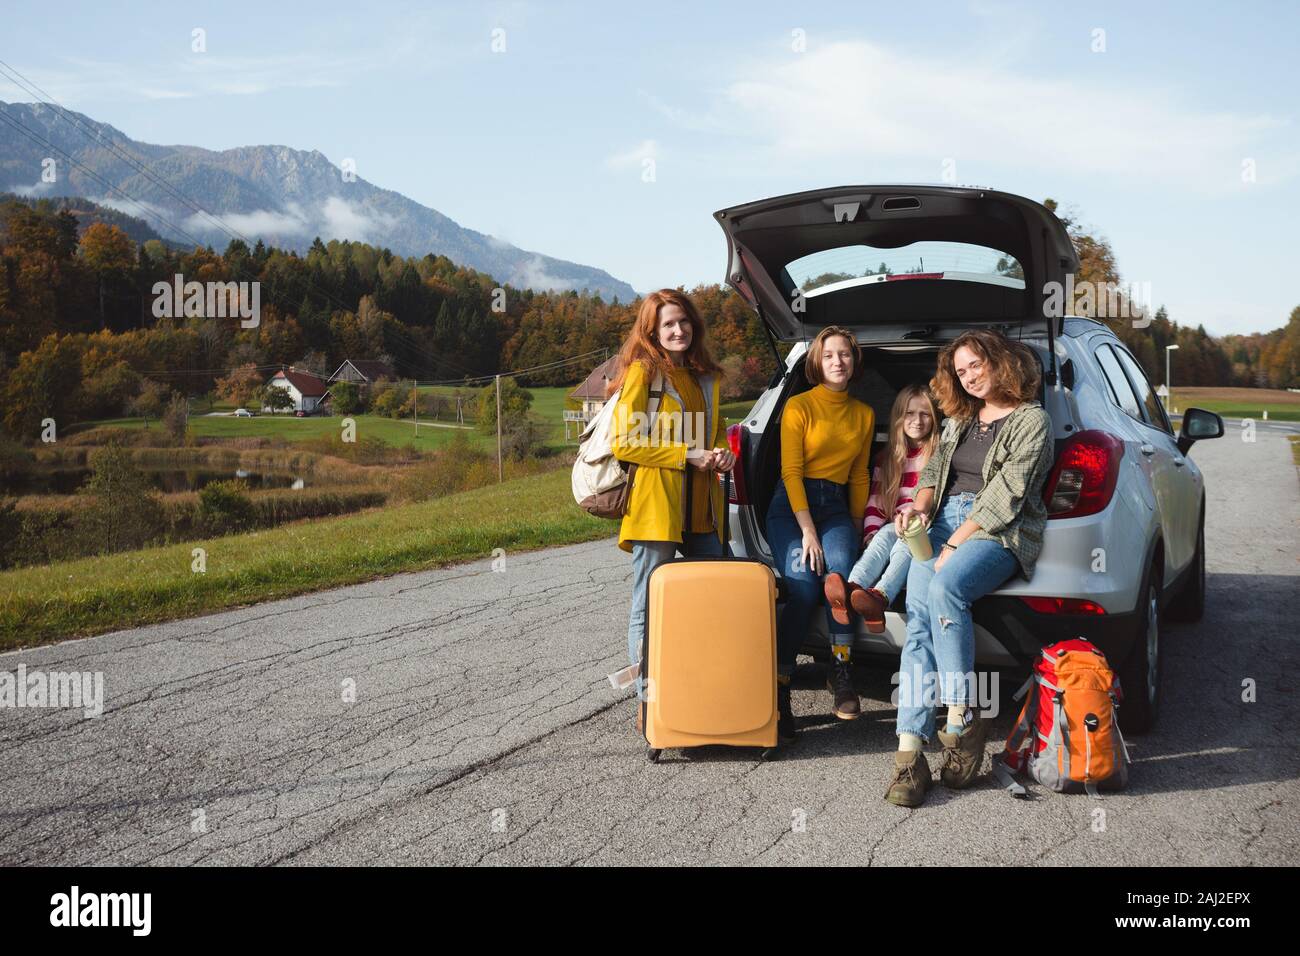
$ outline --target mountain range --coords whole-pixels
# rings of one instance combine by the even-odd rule
[[[466,228],[443,214],[391,190],[383,189],[330,162],[322,153],[277,145],[248,146],[218,151],[192,146],[163,146],[135,141],[114,127],[75,112],[41,103],[0,104],[0,190],[30,197],[83,196],[146,221],[162,236],[178,243],[211,245],[220,251],[235,236],[305,253],[315,237],[364,241],[403,256],[443,255],[518,288],[587,290],[608,300],[631,301],[637,294],[631,286],[600,269],[524,250],[490,235]]]

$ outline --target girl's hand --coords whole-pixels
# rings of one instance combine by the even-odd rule
[[[713,449],[714,456],[713,465],[714,469],[723,472],[730,472],[736,463],[736,456],[728,449]]]
[[[807,566],[817,574],[823,574],[825,567],[825,559],[823,550],[815,530],[804,530],[800,554],[800,566]]]

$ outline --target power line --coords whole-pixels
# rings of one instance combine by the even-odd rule
[[[537,371],[546,370],[577,363],[590,361],[592,357],[605,351],[605,349],[596,349],[568,359],[561,360],[500,374],[501,378],[511,378]],[[466,386],[481,382],[491,382],[498,376],[491,374],[465,379],[452,379],[422,382],[415,383],[421,386],[454,385],[461,384]]]
[[[19,121],[0,110],[0,119],[37,145],[61,154],[73,166],[81,169],[89,176],[98,182],[106,189],[117,193],[140,209],[146,222],[151,219],[167,226],[180,236],[200,248],[205,245],[190,236],[182,229],[161,216],[147,209],[127,193],[101,177],[93,170],[73,157],[68,153],[32,131]]]

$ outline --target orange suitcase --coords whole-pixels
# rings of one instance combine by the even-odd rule
[[[663,749],[711,745],[775,748],[777,743],[775,575],[768,565],[753,559],[723,557],[679,559],[657,567],[650,577],[641,673],[644,680],[643,723],[650,760],[657,762]]]

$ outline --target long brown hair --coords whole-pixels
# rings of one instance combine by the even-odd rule
[[[668,377],[674,366],[668,352],[656,340],[660,311],[665,305],[674,304],[682,309],[691,325],[692,341],[686,352],[684,365],[689,368],[698,376],[721,373],[721,367],[713,360],[705,342],[706,325],[701,315],[689,296],[679,290],[665,288],[648,294],[643,301],[628,335],[618,355],[617,370],[607,386],[607,395],[611,395],[620,387],[632,363],[639,361],[648,367],[651,373],[659,372]]]
[[[964,345],[987,363],[991,386],[990,395],[1007,404],[1017,404],[1037,398],[1041,381],[1041,373],[1038,361],[1031,349],[1022,343],[1010,340],[999,331],[991,329],[976,329],[963,332],[939,352],[936,373],[929,383],[933,394],[945,416],[968,420],[977,414],[982,402],[965,390],[955,372],[955,352]]]
[[[885,449],[881,451],[877,462],[880,469],[882,510],[886,511],[887,516],[892,516],[897,500],[903,472],[908,458],[909,440],[904,430],[905,417],[908,406],[913,398],[920,397],[926,402],[931,418],[930,434],[921,442],[920,459],[916,466],[922,469],[938,447],[940,433],[938,414],[933,397],[924,385],[914,383],[903,386],[891,406],[888,441]]]

